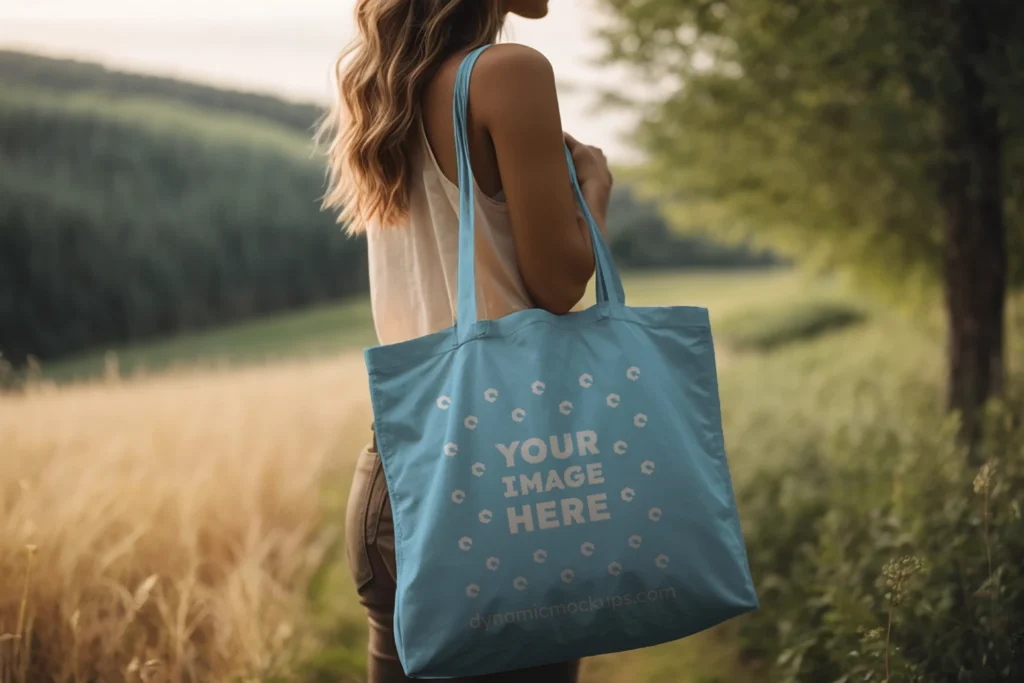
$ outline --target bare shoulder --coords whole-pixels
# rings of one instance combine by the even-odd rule
[[[555,82],[553,69],[548,59],[540,52],[525,45],[509,43],[496,45],[482,53],[478,60],[472,85],[474,98],[479,103],[482,112],[507,112],[510,107],[518,111],[550,106],[555,93]]]
[[[540,51],[525,45],[514,43],[504,43],[492,46],[481,54],[478,61],[478,68],[487,72],[491,75],[504,75],[513,76],[525,74],[543,74],[553,71],[550,62]]]

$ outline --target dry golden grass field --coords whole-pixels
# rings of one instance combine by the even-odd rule
[[[181,373],[141,380],[29,391],[25,397],[0,398],[0,433],[5,454],[0,464],[0,633],[23,635],[2,644],[2,681],[33,680],[23,669],[30,660],[46,662],[46,672],[59,680],[170,680],[222,681],[286,672],[291,654],[302,647],[305,588],[343,520],[325,519],[317,491],[332,477],[346,478],[355,443],[371,422],[360,355],[350,354],[341,359],[199,373]]]

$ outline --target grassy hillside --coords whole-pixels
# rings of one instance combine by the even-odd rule
[[[274,96],[228,90],[175,79],[113,70],[98,64],[75,60],[53,58],[19,52],[0,50],[0,84],[15,85],[64,92],[91,93],[102,98],[122,99],[128,97],[178,102],[207,110],[257,117],[286,127],[307,137],[313,126],[323,113],[323,108],[315,104],[290,102]]]
[[[298,132],[253,116],[210,112],[178,103],[139,99],[115,99],[94,93],[59,94],[41,90],[0,86],[0,294],[0,349],[16,362],[31,353],[45,360],[85,348],[167,335],[336,298],[366,289],[365,250],[361,243],[345,237],[330,215],[320,210],[318,200],[323,191],[323,170],[311,156],[309,140]]]

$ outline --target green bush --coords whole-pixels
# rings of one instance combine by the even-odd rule
[[[833,301],[802,301],[765,308],[761,307],[732,315],[724,320],[717,328],[726,344],[736,351],[769,351],[790,343],[806,340],[862,322],[866,316],[863,310],[846,303]]]
[[[1019,652],[1024,631],[1024,434],[1024,377],[1004,403],[991,405],[984,444],[972,457],[957,443],[955,421],[943,415],[939,379],[939,347],[893,326],[871,325],[867,329],[781,351],[754,364],[743,360],[723,373],[723,395],[732,463],[751,565],[762,607],[741,625],[749,654],[770,660],[772,683],[967,681],[975,683],[1024,680],[1024,653]]]

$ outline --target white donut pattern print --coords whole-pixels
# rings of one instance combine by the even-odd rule
[[[644,494],[644,487],[640,486],[643,475],[650,476],[655,472],[655,462],[645,458],[638,467],[640,478],[621,489],[618,498],[624,503],[630,504],[635,500],[646,502]],[[598,544],[592,541],[586,541],[579,545],[577,558],[587,565],[586,574],[589,579],[596,567],[588,566],[591,561],[599,561]],[[640,407],[633,406],[629,395],[624,399],[622,394],[613,391],[606,394],[602,392],[596,400],[613,409],[621,406]],[[619,560],[601,564],[609,577],[620,577],[634,563],[624,561],[627,555],[619,555]],[[533,579],[544,576],[525,573],[510,580],[515,591],[524,592],[529,590]],[[469,598],[478,598],[491,581],[480,575],[476,583],[467,584],[465,591]],[[534,549],[527,561],[532,560],[531,565],[519,564],[520,571],[527,566],[546,565],[549,558],[549,551],[544,549]],[[528,383],[528,393],[536,397],[551,396],[547,392],[548,386],[545,381],[538,379]],[[568,568],[563,565],[558,577],[563,584],[573,584],[582,567]],[[483,562],[483,567],[490,573],[503,572],[504,563],[495,555],[489,555]],[[645,413],[629,411],[625,420],[631,420],[633,428],[642,429],[648,425],[648,417]],[[529,420],[528,411],[522,407],[514,407],[507,413],[515,423],[527,424]],[[646,509],[647,523],[658,523],[664,515],[661,507],[644,505],[641,510]],[[634,551],[639,551],[645,544],[641,533],[632,533],[625,540],[625,546]],[[618,456],[625,456],[630,450],[629,443],[622,438],[611,442],[610,451]],[[477,478],[491,477],[487,465],[480,460],[470,464],[471,473]],[[600,380],[586,371],[578,376],[578,386],[583,389],[594,387]],[[639,366],[630,366],[623,371],[627,382],[638,382],[642,376]],[[563,415],[570,416],[576,408],[572,400],[557,401],[557,411]],[[482,392],[484,400],[489,403],[498,403],[501,393],[498,389],[491,387]],[[656,568],[664,570],[670,565],[667,554],[655,552],[653,563]],[[458,542],[459,549],[468,553],[474,549],[474,540],[468,536],[462,536]],[[475,430],[480,424],[480,419],[475,415],[466,415],[462,425],[469,430]],[[460,488],[451,493],[451,501],[456,504],[463,504],[470,495]],[[483,524],[491,524],[495,514],[485,508],[477,513],[478,521]],[[437,398],[437,407],[447,411],[453,404],[452,398],[446,395]],[[446,456],[453,457],[459,453],[459,445],[450,441],[443,449]],[[482,542],[492,552],[500,547],[489,538]],[[540,409],[544,409],[545,399],[540,397]],[[588,406],[592,405],[592,399],[587,399],[583,401]],[[627,557],[643,557],[639,552],[636,556],[631,553]],[[521,394],[517,400],[524,400]],[[513,562],[511,566],[516,567],[517,563]],[[584,397],[590,394],[580,394]]]

